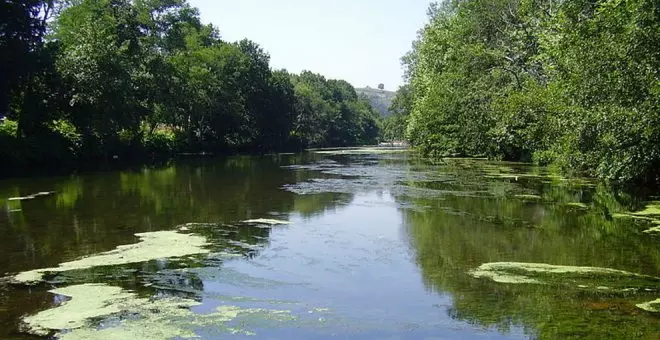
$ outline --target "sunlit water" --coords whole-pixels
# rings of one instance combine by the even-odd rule
[[[193,329],[202,338],[247,338],[300,339],[317,338],[440,339],[601,338],[660,339],[660,316],[635,307],[639,303],[660,298],[660,285],[622,292],[605,289],[595,281],[593,287],[578,287],[565,280],[558,284],[506,284],[473,277],[468,273],[483,263],[503,261],[528,262],[613,268],[656,277],[660,276],[660,237],[642,232],[649,227],[649,221],[612,218],[613,213],[641,208],[649,198],[634,197],[612,191],[592,181],[561,179],[544,169],[526,165],[475,160],[451,160],[433,165],[407,153],[359,154],[316,154],[245,157],[178,163],[162,167],[51,178],[0,180],[0,272],[8,276],[31,269],[48,267],[136,242],[135,233],[174,229],[191,222],[189,231],[209,238],[215,254],[53,274],[36,287],[0,282],[0,338],[29,338],[20,319],[58,305],[67,299],[47,292],[51,288],[94,282],[123,287],[146,297],[180,296],[202,302],[192,310],[203,315],[225,305],[268,310],[286,310],[291,318],[235,320],[222,325],[204,325]],[[269,217],[292,222],[288,225],[267,228],[240,224],[241,220]],[[20,201],[1,200],[42,191],[57,191],[55,195]],[[115,319],[89,321],[99,329],[122,323]]]

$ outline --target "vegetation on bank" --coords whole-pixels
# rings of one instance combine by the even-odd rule
[[[0,7],[0,65],[3,76],[0,82],[0,154],[4,164],[20,166],[32,164],[105,159],[117,156],[127,158],[149,155],[167,155],[179,152],[268,152],[312,147],[343,146],[375,143],[379,133],[378,115],[350,84],[341,80],[329,80],[320,75],[305,71],[298,75],[270,68],[268,54],[253,41],[228,42],[221,39],[215,26],[201,24],[198,11],[183,0],[31,0],[4,2]]]
[[[381,134],[384,140],[389,141],[402,141],[406,139],[405,133],[408,122],[408,118],[412,104],[412,94],[410,90],[410,85],[407,84],[400,87],[392,100],[389,110],[392,114],[383,120]]]
[[[396,100],[405,104],[402,111],[384,124],[386,132],[406,136],[413,146],[430,156],[441,156],[449,154],[482,155],[501,159],[531,161],[541,164],[553,164],[565,170],[607,179],[626,181],[658,181],[660,174],[660,22],[660,9],[653,0],[476,0],[458,1],[448,0],[432,5],[429,10],[430,21],[420,32],[411,52],[404,57],[408,83],[399,92]]]

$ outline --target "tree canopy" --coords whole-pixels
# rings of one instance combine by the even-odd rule
[[[230,42],[222,40],[216,28],[201,23],[198,10],[183,0],[105,0],[39,1],[3,2],[0,8],[0,51],[3,76],[1,87],[0,157],[18,165],[75,160],[92,160],[118,156],[133,157],[181,152],[268,152],[330,146],[344,146],[375,143],[379,133],[378,117],[368,103],[357,96],[354,87],[342,80],[327,80],[320,75],[306,71],[298,75],[270,68],[270,55],[252,40]]]
[[[429,23],[421,30],[412,50],[403,58],[408,82],[404,91],[411,91],[411,105],[404,110],[406,135],[413,146],[430,156],[461,155],[481,155],[512,160],[534,161],[541,164],[554,164],[566,170],[613,180],[657,181],[660,173],[660,48],[660,11],[655,0],[475,0],[453,1],[432,4],[429,10]]]

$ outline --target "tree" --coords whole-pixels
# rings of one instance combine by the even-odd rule
[[[40,70],[40,60],[45,55],[43,37],[46,31],[46,21],[53,12],[53,1],[35,0],[26,1],[3,1],[0,5],[0,74],[4,75],[0,78],[0,116],[10,115],[19,120],[18,132],[20,137],[33,132],[31,128],[43,122],[30,123],[28,117],[38,113],[23,105],[34,102],[32,84],[32,79]],[[15,110],[10,110],[10,104],[21,107]],[[30,119],[36,120],[37,116]]]
[[[543,164],[553,163],[567,170],[617,180],[659,180],[660,155],[656,146],[660,140],[658,106],[660,96],[657,90],[660,80],[655,71],[660,65],[656,46],[660,43],[658,9],[648,0],[613,1],[549,0],[476,0],[458,2],[448,1],[430,6],[429,15],[430,21],[421,31],[412,51],[403,58],[412,96],[406,136],[415,147],[429,156],[460,155],[488,155],[494,158],[533,161]]]
[[[411,90],[409,84],[405,84],[398,89],[389,109],[392,115],[386,118],[383,123],[383,128],[382,132],[384,140],[391,141],[401,141],[405,139],[406,128],[408,124],[408,120],[413,104],[413,99]]]
[[[199,12],[184,0],[83,0],[54,2],[54,1],[4,1],[0,6],[0,59],[3,76],[0,80],[0,116],[9,116],[0,125],[0,139],[4,142],[1,156],[13,164],[22,165],[69,160],[91,160],[167,155],[177,152],[272,152],[294,147],[351,145],[374,142],[378,132],[378,122],[370,106],[358,98],[354,88],[343,80],[329,80],[310,72],[295,75],[270,69],[270,56],[256,43],[247,39],[232,43],[222,40],[216,28],[201,23]]]
[[[365,98],[358,97],[354,87],[344,80],[326,80],[323,76],[304,70],[299,76],[294,76],[292,80],[296,90],[296,111],[297,115],[294,132],[302,147],[347,146],[359,144],[374,144],[379,133],[378,116]]]

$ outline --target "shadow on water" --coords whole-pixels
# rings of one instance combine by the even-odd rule
[[[285,309],[300,313],[293,325],[276,329],[262,324],[254,326],[268,336],[293,338],[345,336],[355,338],[391,337],[420,338],[442,334],[451,338],[525,338],[554,339],[577,338],[660,338],[660,317],[635,306],[660,297],[660,262],[659,237],[644,232],[652,223],[643,219],[616,218],[617,213],[642,209],[649,199],[618,192],[594,181],[561,178],[547,169],[525,164],[462,159],[430,163],[409,154],[358,154],[340,153],[281,155],[184,162],[161,167],[63,177],[2,180],[0,188],[0,272],[8,274],[49,267],[139,241],[134,234],[171,229],[200,235],[208,240],[210,253],[121,265],[53,273],[37,286],[12,285],[0,280],[0,338],[28,338],[20,329],[21,317],[56,306],[66,298],[46,292],[54,287],[101,282],[135,292],[142,298],[177,297],[198,301],[196,313],[208,313],[225,304],[247,307]],[[517,262],[612,268],[647,276],[637,282],[637,276],[622,281],[596,276],[568,276],[561,273],[544,274],[542,284],[497,282],[470,274],[478,267],[489,262]],[[267,227],[240,222],[260,218],[294,221],[293,227]],[[42,191],[56,191],[56,195],[9,201],[4,198],[25,196]],[[338,314],[331,317],[311,306],[328,306]],[[215,337],[213,327],[200,328],[201,336]],[[311,332],[295,325],[308,325],[319,332]]]

